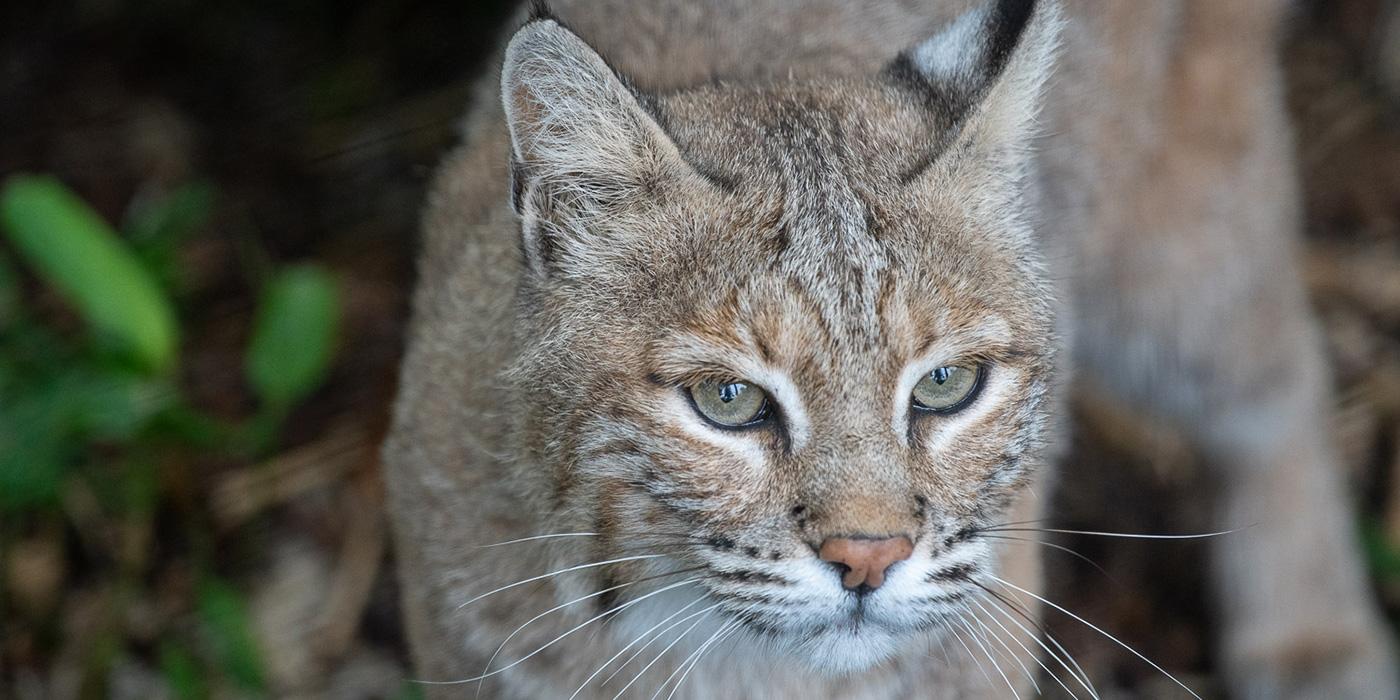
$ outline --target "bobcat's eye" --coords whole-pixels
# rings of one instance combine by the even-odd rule
[[[742,381],[720,382],[706,381],[687,389],[695,408],[704,418],[721,427],[730,428],[746,427],[763,421],[768,416],[769,408],[766,394],[758,387]]]
[[[937,368],[926,375],[914,386],[912,393],[913,402],[918,407],[932,412],[949,413],[962,409],[974,398],[981,384],[982,368],[977,366],[950,365]]]

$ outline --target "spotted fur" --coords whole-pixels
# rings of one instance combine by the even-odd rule
[[[1054,273],[1068,236],[1045,221],[1063,191],[1038,177],[1039,113],[1064,22],[1056,1],[999,0],[968,9],[961,2],[656,2],[577,2],[532,11],[503,50],[499,86],[487,86],[467,125],[468,143],[445,163],[426,216],[427,239],[394,432],[385,448],[410,630],[419,667],[431,681],[483,678],[488,697],[610,697],[653,657],[647,654],[605,688],[601,683],[636,641],[655,637],[656,664],[635,678],[647,697],[674,682],[685,697],[820,697],[1005,696],[976,651],[929,657],[939,645],[1003,644],[998,656],[1035,667],[1035,601],[991,613],[987,586],[999,579],[1039,591],[1034,550],[1002,551],[977,533],[997,523],[1038,517],[1035,484],[1044,482],[1059,426],[1070,294]],[[817,551],[825,538],[908,536],[915,547],[875,591],[849,591]],[[736,379],[760,385],[773,401],[773,419],[740,432],[718,429],[696,413],[684,390],[700,381]],[[973,404],[954,415],[929,414],[910,407],[910,392],[921,375],[948,363],[980,363],[985,383]],[[559,535],[484,549],[479,546],[537,535]],[[432,690],[455,697],[463,687],[443,684]],[[516,629],[556,606],[557,615]]]

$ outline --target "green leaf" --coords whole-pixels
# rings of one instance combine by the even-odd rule
[[[331,364],[339,322],[339,294],[332,276],[320,266],[304,265],[281,270],[268,284],[263,292],[245,365],[248,381],[264,401],[273,408],[284,410],[307,396],[323,382]]]
[[[420,684],[409,681],[404,681],[395,697],[396,700],[424,700],[424,693]]]
[[[67,469],[69,456],[57,440],[42,440],[36,443],[20,444],[0,455],[0,513],[18,512],[51,506],[57,503],[64,475]]]
[[[177,288],[180,282],[179,247],[205,224],[213,207],[215,189],[206,183],[198,182],[183,185],[159,197],[137,198],[127,212],[122,229],[141,262],[167,289]]]
[[[4,331],[18,316],[21,302],[21,290],[19,276],[8,257],[0,251],[0,331]]]
[[[213,206],[214,190],[209,184],[201,182],[183,184],[165,195],[157,198],[141,200],[133,203],[122,228],[137,249],[154,246],[166,247],[178,244],[187,238],[205,223]]]
[[[216,417],[204,413],[190,406],[177,398],[164,410],[155,416],[152,426],[153,434],[189,447],[215,454],[225,454],[237,440],[239,427]]]
[[[170,371],[176,361],[177,329],[173,307],[146,270],[110,226],[74,194],[53,178],[37,176],[12,176],[0,193],[0,221],[15,247],[44,280],[66,296],[99,335],[113,338],[121,349],[146,372]]]
[[[0,513],[20,511],[49,506],[57,503],[64,476],[73,463],[75,446],[66,427],[62,407],[57,405],[49,393],[26,396],[21,400],[11,399],[0,407]]]
[[[161,645],[159,653],[159,663],[162,674],[175,695],[182,700],[202,700],[210,695],[200,668],[195,658],[181,647],[171,642],[166,642]]]
[[[146,427],[153,417],[173,404],[176,398],[174,390],[165,382],[127,371],[125,370],[73,372],[68,378],[67,392],[74,411],[74,421],[84,435],[100,440],[129,441]]]
[[[120,511],[126,514],[143,518],[149,518],[153,516],[160,500],[160,470],[155,457],[148,455],[126,457],[117,461],[109,461],[105,466],[109,468],[108,473],[113,475],[121,490],[119,505]]]
[[[1370,521],[1363,523],[1362,530],[1363,545],[1371,570],[1376,577],[1387,580],[1400,579],[1400,549],[1397,544],[1390,541],[1383,526],[1379,522]]]
[[[262,659],[251,631],[248,612],[240,594],[231,585],[211,577],[203,581],[198,590],[198,610],[212,653],[228,676],[247,691],[260,692],[264,686],[264,679]]]

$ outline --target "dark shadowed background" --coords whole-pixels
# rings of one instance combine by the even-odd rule
[[[377,447],[385,429],[413,276],[418,207],[436,159],[458,136],[455,125],[514,2],[334,1],[57,0],[0,7],[0,698],[416,697],[398,619],[394,568],[381,506]],[[1336,431],[1354,487],[1373,578],[1392,620],[1400,620],[1400,107],[1386,93],[1385,54],[1400,68],[1400,48],[1383,40],[1383,0],[1301,1],[1285,51],[1305,189],[1308,279],[1326,328],[1339,390]],[[1096,564],[1048,551],[1051,598],[1115,633],[1194,686],[1213,695],[1209,611],[1202,602],[1203,544],[1056,538]],[[1198,488],[1191,451],[1178,437],[1127,410],[1084,395],[1075,402],[1082,417],[1055,522],[1068,528],[1133,532],[1183,532],[1202,529],[1209,500]],[[1166,679],[1080,625],[1051,616],[1051,629],[1102,682],[1139,696],[1170,696]]]

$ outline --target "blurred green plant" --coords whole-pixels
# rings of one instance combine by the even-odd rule
[[[280,271],[265,285],[246,358],[245,368],[248,380],[270,411],[280,415],[322,383],[330,367],[339,318],[339,308],[335,285],[326,269],[312,265],[300,265]]]
[[[254,692],[262,690],[264,685],[262,665],[250,627],[246,606],[237,590],[221,580],[210,578],[200,584],[198,595],[198,608],[206,639],[206,644],[227,674],[242,690]]]
[[[340,294],[332,273],[315,264],[272,269],[259,286],[259,302],[245,359],[245,376],[259,406],[253,415],[231,420],[207,414],[192,404],[180,385],[180,248],[204,226],[215,200],[211,187],[196,183],[131,204],[120,233],[55,178],[19,174],[0,187],[0,232],[9,245],[0,249],[0,553],[17,536],[71,516],[65,500],[74,488],[93,495],[107,515],[141,529],[155,528],[167,482],[162,465],[198,463],[201,458],[252,459],[274,447],[290,412],[322,385],[333,362],[339,326]],[[198,621],[193,630],[169,630],[154,652],[171,690],[183,698],[208,697],[214,676],[256,695],[263,687],[262,669],[239,592],[212,572],[211,529],[200,515],[186,513],[181,527],[192,548],[200,584],[190,593],[189,611]],[[110,557],[122,563],[118,588],[130,592],[148,584],[148,572],[117,554]],[[102,666],[119,655],[109,647],[92,663]]]
[[[161,645],[159,653],[159,666],[167,684],[175,696],[183,700],[199,700],[209,696],[208,688],[198,662],[191,653],[182,647],[170,642]]]
[[[1400,543],[1393,542],[1380,522],[1368,520],[1362,524],[1362,542],[1373,576],[1382,582],[1390,584],[1400,583]]]
[[[0,220],[12,244],[41,277],[69,300],[95,332],[111,339],[140,369],[152,374],[168,372],[175,363],[178,343],[174,309],[149,272],[109,226],[83,202],[52,177],[22,176],[11,179],[0,198]]]

